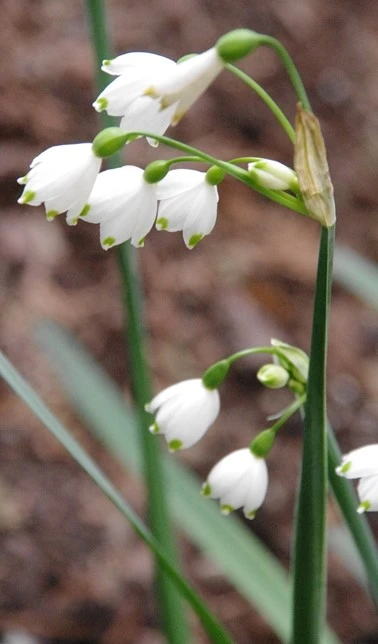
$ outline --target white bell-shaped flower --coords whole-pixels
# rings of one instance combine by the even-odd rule
[[[171,452],[181,449],[190,447],[201,439],[219,414],[220,406],[220,397],[217,389],[207,389],[201,379],[190,379],[171,386],[159,393],[150,403],[146,405],[146,409],[149,413],[156,414],[155,421],[150,427],[151,433],[163,433]]]
[[[141,52],[134,52],[119,56],[112,60],[104,61],[102,70],[118,77],[104,89],[93,104],[94,108],[99,112],[105,110],[109,115],[122,117],[120,127],[127,132],[138,131],[150,131],[160,135],[164,133],[170,124],[175,110],[175,104],[163,111],[158,101],[145,94],[154,78],[158,77],[162,73],[170,74],[176,68],[176,63],[168,58],[154,54]],[[152,145],[156,145],[155,140],[148,140]]]
[[[343,455],[341,463],[336,469],[336,473],[341,476],[349,479],[360,478],[357,490],[360,501],[360,504],[357,510],[360,513],[367,511],[378,511],[378,444],[370,444],[362,447]]]
[[[145,237],[151,229],[155,220],[157,208],[156,186],[145,181],[143,169],[135,166],[125,166],[105,171],[99,174],[97,178],[87,204],[79,217],[90,223],[100,224],[100,239],[102,247],[106,250],[111,247],[122,243],[130,239],[135,248],[143,246]]]
[[[67,211],[67,221],[70,223],[78,217],[86,203],[100,169],[101,159],[94,154],[91,143],[76,144],[55,146],[44,151],[34,159],[30,166],[31,170],[25,176],[18,179],[18,183],[26,186],[17,203],[38,206],[44,203],[47,219],[52,220],[58,215]]]
[[[218,193],[217,187],[209,184],[206,178],[206,173],[189,169],[176,169],[169,172],[166,177],[157,184],[157,193],[159,204],[156,227],[160,230],[165,230],[170,232],[183,231],[184,242],[189,249],[193,248],[203,237],[211,232],[216,222],[217,213]]]
[[[200,54],[191,56],[182,61],[177,63],[174,70],[166,70],[152,82],[147,91],[148,95],[158,98],[162,109],[165,109],[172,105],[176,105],[172,121],[173,125],[177,124],[186,112],[191,106],[208,87],[222,70],[224,66],[224,63],[217,53],[214,47]]]
[[[207,481],[203,484],[202,493],[205,497],[216,498],[220,499],[221,512],[226,515],[234,510],[242,508],[246,518],[253,519],[257,510],[262,504],[266,495],[268,484],[268,473],[265,460],[254,455],[249,448],[243,448],[229,454],[218,462],[213,468],[208,476]]]

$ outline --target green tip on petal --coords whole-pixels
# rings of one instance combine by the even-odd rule
[[[156,229],[160,231],[161,230],[166,230],[168,226],[168,219],[164,217],[160,217],[156,222]]]
[[[101,241],[101,243],[102,247],[106,250],[111,247],[116,243],[116,239],[113,237],[108,237]]]
[[[206,498],[207,498],[211,496],[212,490],[211,486],[208,481],[207,481],[203,483],[200,494]]]
[[[138,242],[138,244],[137,244],[139,248],[140,248],[144,247],[145,237],[141,238]]]
[[[48,221],[51,221],[55,219],[59,214],[60,213],[56,210],[50,210],[46,212],[46,217]]]
[[[204,235],[200,233],[196,234],[195,234],[190,237],[188,245],[189,248],[192,249],[203,239]]]
[[[248,520],[253,520],[256,516],[256,510],[252,511],[249,512],[245,513],[244,514],[245,518],[250,519]]]
[[[230,505],[226,505],[226,504],[220,506],[220,511],[222,515],[227,516],[232,512],[234,511],[234,508]]]
[[[368,501],[365,501],[361,502],[357,509],[358,514],[362,514],[367,511],[371,508],[371,503]]]
[[[159,425],[155,422],[150,425],[149,428],[150,433],[154,434],[158,434],[160,431]]]
[[[86,203],[84,207],[80,213],[79,217],[85,217],[89,212],[91,207],[90,204]]]
[[[181,440],[177,439],[172,439],[168,444],[168,448],[171,453],[177,452],[178,451],[183,448],[183,443]]]
[[[36,193],[33,191],[24,191],[24,192],[18,201],[18,203],[22,205],[27,204],[34,200],[36,196]]]
[[[105,59],[102,61],[102,65],[105,66],[109,66],[111,63],[112,62],[111,59]]]
[[[337,474],[341,475],[341,476],[347,473],[350,469],[352,465],[352,463],[351,461],[347,461],[347,462],[340,466],[336,469]]]
[[[25,185],[27,183],[28,179],[28,175],[26,175],[17,179],[17,183],[20,185]]]
[[[105,111],[108,106],[108,100],[104,97],[100,97],[95,101],[94,105],[96,110],[100,112],[101,111]]]

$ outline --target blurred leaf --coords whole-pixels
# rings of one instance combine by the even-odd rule
[[[170,496],[169,500],[173,517],[196,545],[200,547],[233,584],[256,608],[284,642],[289,639],[291,591],[287,576],[281,565],[236,516],[222,517],[217,505],[200,497],[200,480],[178,461],[168,455],[163,458]],[[123,395],[110,378],[86,351],[68,333],[52,322],[41,322],[37,329],[37,340],[49,355],[54,369],[60,378],[69,397],[97,438],[130,470],[136,473],[141,473],[141,461],[133,414],[127,406]],[[324,644],[335,644],[339,641],[333,633],[328,633],[324,638]]]
[[[378,310],[378,269],[377,265],[359,255],[352,250],[338,244],[335,249],[334,258],[334,276],[335,280],[349,291],[364,301]]]

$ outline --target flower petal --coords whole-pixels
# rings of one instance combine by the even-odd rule
[[[336,468],[336,473],[350,479],[363,477],[378,474],[378,444],[370,444],[352,451],[342,457],[342,461],[339,467]]]

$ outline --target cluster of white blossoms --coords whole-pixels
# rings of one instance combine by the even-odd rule
[[[81,219],[91,223],[100,224],[100,241],[104,250],[129,240],[136,247],[143,246],[144,239],[156,222],[157,230],[182,231],[186,246],[191,249],[206,235],[210,233],[216,222],[218,195],[217,187],[208,182],[207,173],[189,169],[171,170],[160,182],[151,183],[142,168],[129,165],[99,173],[102,160],[93,153],[92,144],[82,144],[57,146],[49,149],[34,159],[29,173],[17,181],[25,186],[18,203],[38,206],[44,203],[47,217],[50,221],[63,212],[67,212],[66,220],[69,225],[74,225]]]
[[[169,161],[164,173],[152,179],[144,169],[129,165],[99,173],[102,159],[113,154],[130,141],[139,136],[146,136],[151,145],[158,145],[153,135],[162,135],[170,125],[176,124],[228,63],[243,57],[258,46],[259,36],[254,32],[242,29],[231,32],[220,38],[214,47],[198,55],[191,55],[177,62],[154,53],[136,52],[121,55],[112,60],[103,61],[102,71],[116,77],[97,98],[93,105],[98,112],[105,111],[110,115],[121,117],[119,128],[109,128],[100,133],[93,142],[55,146],[48,149],[33,160],[29,172],[17,181],[25,187],[18,203],[36,206],[45,205],[47,219],[51,221],[65,211],[68,225],[75,225],[81,220],[100,225],[100,243],[104,250],[129,240],[136,247],[143,246],[145,238],[155,223],[157,229],[171,232],[182,231],[186,247],[192,248],[213,229],[216,221],[218,197],[217,185],[223,179],[224,173],[215,179],[210,169],[207,173],[189,169],[169,170]],[[295,191],[297,184],[295,172],[277,162],[253,158],[248,167],[249,175],[269,189]]]
[[[341,464],[336,468],[336,473],[341,476],[350,479],[360,478],[358,485],[357,490],[360,501],[360,504],[357,510],[360,514],[366,511],[378,511],[378,444],[371,444],[352,451],[343,456]]]
[[[202,379],[190,379],[171,386],[159,393],[146,407],[146,411],[155,415],[155,420],[150,427],[151,433],[164,435],[170,451],[175,452],[181,449],[191,447],[201,439],[218,416],[220,409],[220,399],[218,389],[208,387]],[[222,514],[227,514],[242,507],[246,518],[252,519],[265,499],[268,485],[268,474],[265,460],[252,452],[250,448],[237,450],[227,455],[214,466],[202,488],[203,497],[220,498],[220,506]]]

